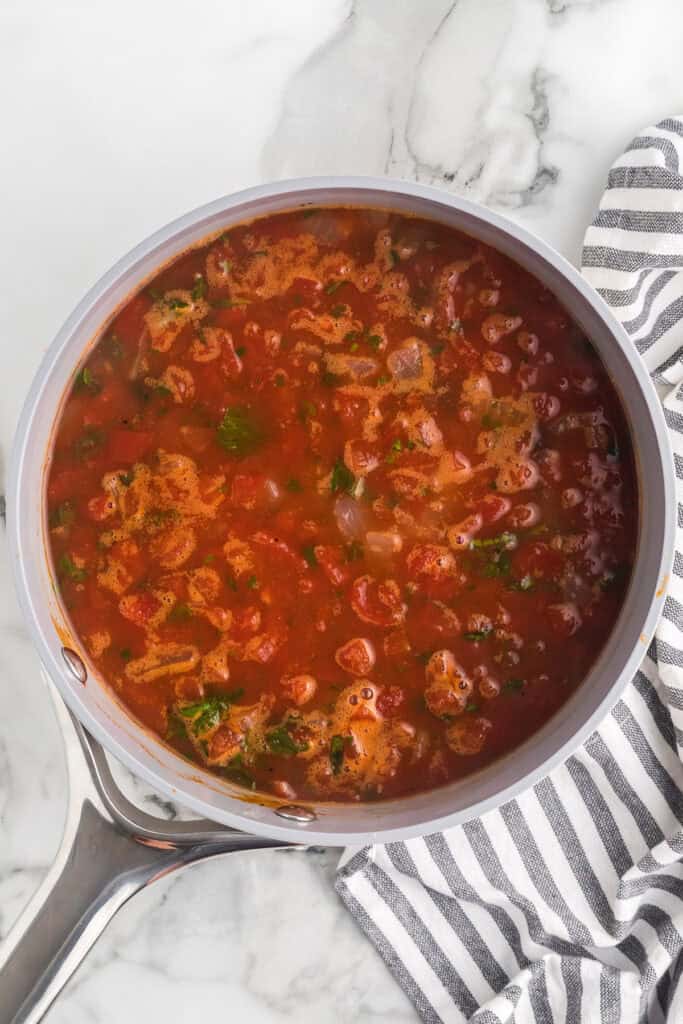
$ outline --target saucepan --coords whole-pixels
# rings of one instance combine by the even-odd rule
[[[441,830],[476,816],[516,796],[569,755],[601,720],[635,671],[649,644],[663,601],[673,551],[674,483],[671,455],[662,411],[651,381],[631,342],[598,296],[567,261],[539,239],[495,213],[437,189],[383,178],[331,177],[285,181],[254,188],[205,205],[161,229],[122,258],[86,295],[51,344],[28,395],[16,436],[9,489],[8,524],[13,569],[23,613],[46,675],[73,716],[98,787],[98,801],[107,803],[101,745],[158,792],[182,804],[215,825],[166,834],[108,804],[115,835],[126,833],[147,849],[164,850],[172,859],[158,871],[199,858],[186,852],[206,840],[212,853],[235,846],[233,830],[256,837],[251,845],[307,844],[340,846],[394,841]],[[286,806],[271,797],[250,794],[203,772],[160,743],[129,716],[102,680],[72,631],[55,589],[46,552],[45,475],[54,421],[76,365],[121,304],[165,262],[207,236],[251,218],[311,205],[348,205],[390,208],[439,221],[494,247],[529,271],[557,296],[596,347],[620,395],[634,440],[640,495],[639,532],[633,579],[615,628],[584,683],[546,725],[523,746],[474,775],[432,791],[393,800],[356,804],[310,803]],[[69,921],[58,920],[64,908],[51,891],[53,936],[41,955],[52,960],[52,981],[43,985],[53,996],[65,972],[58,965],[74,948],[73,929],[86,918],[95,932],[99,904],[92,890],[72,891]],[[34,921],[41,901],[33,904],[4,959],[24,981],[16,986],[10,1019],[29,1020],[32,983],[46,965],[36,962]],[[92,856],[107,859],[100,840]],[[185,853],[173,859],[169,851],[183,847]],[[120,864],[109,869],[120,878]]]

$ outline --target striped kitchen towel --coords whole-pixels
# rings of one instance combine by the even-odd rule
[[[683,1024],[683,442],[683,117],[664,120],[636,138],[612,168],[600,209],[584,240],[583,272],[625,327],[657,384],[666,414],[676,459],[679,528],[674,573],[656,636],[635,678],[598,731],[562,765],[519,798],[480,818],[441,834],[359,851],[339,871],[336,890],[427,1022],[622,1024],[633,1022]]]

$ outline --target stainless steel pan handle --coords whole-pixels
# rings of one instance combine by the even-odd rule
[[[239,851],[288,845],[218,826],[209,821],[165,822],[144,813],[127,800],[116,786],[101,748],[69,714],[58,696],[54,693],[57,715],[65,739],[69,784],[69,800],[63,838],[54,865],[0,947],[0,1024],[37,1024],[113,916],[132,895],[161,877],[197,861]]]

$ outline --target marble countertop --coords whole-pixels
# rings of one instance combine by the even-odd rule
[[[47,344],[81,295],[117,257],[159,225],[218,195],[273,178],[321,173],[388,174],[437,185],[493,206],[542,236],[575,262],[611,160],[642,126],[680,111],[683,8],[678,0],[303,0],[287,4],[273,0],[205,0],[201,3],[79,0],[66,4],[9,0],[0,7],[0,90],[4,101],[0,200],[2,215],[0,381],[0,490],[19,408]],[[126,905],[46,1017],[50,1024],[112,1024],[163,1019],[166,1024],[209,1018],[262,1022],[409,1022],[417,1019],[412,1008],[336,898],[331,885],[339,851],[267,852],[235,855],[160,882]],[[0,537],[0,909],[1,937],[42,877],[59,841],[67,784],[59,736],[9,579],[4,532]],[[156,797],[129,780],[142,802],[153,806]]]

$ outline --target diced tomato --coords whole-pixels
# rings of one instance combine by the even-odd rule
[[[232,481],[231,494],[232,503],[241,508],[252,510],[269,505],[269,497],[266,487],[266,477],[262,474],[236,474]]]
[[[121,599],[119,606],[119,610],[122,615],[136,625],[144,628],[152,617],[158,613],[161,607],[161,602],[150,592],[142,592],[138,594],[130,594]]]
[[[350,578],[350,572],[349,567],[346,563],[341,548],[331,545],[316,545],[314,551],[315,556],[323,571],[332,585],[338,587],[346,583]]]
[[[103,521],[113,514],[116,508],[116,504],[113,498],[108,495],[103,494],[93,498],[88,502],[87,507],[89,517],[97,522]]]
[[[308,566],[306,560],[295,552],[285,540],[266,531],[259,531],[252,536],[252,542],[267,551],[270,557],[277,558],[301,572],[306,570]]]
[[[390,686],[383,690],[377,699],[376,704],[377,710],[386,717],[394,717],[405,702],[405,692],[401,687],[395,686]]]
[[[114,463],[131,464],[142,459],[152,446],[154,441],[154,436],[152,432],[117,429],[110,433],[108,444],[107,457]]]
[[[504,496],[493,493],[490,493],[485,495],[474,504],[473,508],[475,512],[481,515],[484,523],[488,524],[496,522],[508,513],[511,507],[511,503],[510,499]]]
[[[255,606],[248,606],[244,608],[236,610],[234,614],[234,627],[235,633],[239,636],[249,636],[255,634],[261,626],[261,611]]]

